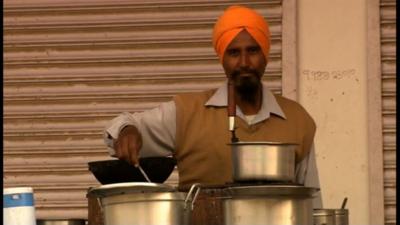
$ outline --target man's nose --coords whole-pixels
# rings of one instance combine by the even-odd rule
[[[249,55],[246,53],[242,53],[240,56],[239,66],[242,68],[248,68],[250,65]]]

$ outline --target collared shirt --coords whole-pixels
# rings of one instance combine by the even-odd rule
[[[286,119],[285,115],[277,102],[275,97],[265,84],[263,84],[262,101],[261,109],[255,116],[253,120],[248,123],[250,125],[260,122],[269,118],[270,114],[274,114]],[[227,102],[227,85],[225,82],[225,85],[221,86],[214,94],[205,104],[207,106],[223,106],[227,107],[228,103]],[[237,105],[236,108],[237,116],[245,120],[246,120],[245,116],[241,110]]]
[[[132,114],[127,112],[123,113],[109,122],[104,132],[104,140],[108,147],[110,155],[114,157],[115,153],[113,146],[113,139],[117,139],[120,131],[127,125],[135,125],[140,131],[142,136],[143,144],[140,153],[140,157],[163,156],[168,156],[172,155],[175,148],[176,122],[176,107],[174,101],[170,101],[161,104],[156,108],[146,111]],[[303,184],[308,187],[320,188],[315,156],[314,146],[313,145],[309,155],[304,158],[301,162],[296,165],[296,182]],[[271,91],[263,83],[263,92],[262,105],[260,110],[248,124],[251,125],[260,122],[269,118],[272,113],[285,119],[285,115]],[[225,82],[204,105],[206,106],[227,106],[227,86]],[[314,208],[322,208],[322,203],[320,194],[314,199]],[[236,107],[237,116],[247,121],[246,117],[237,105]]]

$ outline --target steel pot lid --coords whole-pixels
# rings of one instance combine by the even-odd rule
[[[252,142],[248,142],[238,141],[240,142],[228,143],[228,145],[272,145],[270,146],[279,145],[299,145],[296,143],[278,142],[261,141]]]
[[[168,192],[172,192],[177,191],[175,187],[165,184],[154,183],[144,182],[127,182],[125,183],[117,183],[98,186],[99,187],[90,188],[88,192],[88,196],[105,197],[115,195],[125,194],[138,193],[145,193]]]
[[[224,190],[225,193],[233,197],[236,196],[307,196],[311,196],[319,190],[319,188],[314,188],[295,185],[255,185],[253,186],[247,186],[229,187]]]

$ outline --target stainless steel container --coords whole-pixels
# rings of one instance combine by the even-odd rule
[[[295,144],[272,142],[239,142],[235,143],[231,143],[233,174],[233,181],[252,181],[256,180],[273,181],[284,181],[293,182],[295,178],[295,150],[297,145]]]
[[[319,189],[292,185],[260,185],[256,186],[244,186],[225,188],[225,195],[222,200],[224,216],[224,224],[229,225],[246,225],[250,224],[255,225],[263,225],[267,224],[280,225],[311,225],[313,222],[313,214],[312,195]]]
[[[349,214],[348,209],[335,209],[335,225],[348,225],[349,223]]]
[[[313,212],[313,224],[316,225],[334,225],[336,224],[335,219],[335,210],[331,209],[314,209]]]
[[[37,221],[37,225],[85,225],[86,223],[87,222],[83,219],[40,219],[38,220]]]
[[[314,219],[314,225],[347,225],[349,224],[348,211],[347,209],[314,209],[313,215]]]
[[[194,202],[199,190],[195,191],[197,185],[193,185],[189,193],[179,192],[173,187],[165,184],[146,183],[136,182],[130,183],[120,183],[104,185],[89,190],[88,195],[92,195],[98,197],[103,212],[105,225],[131,225],[154,224],[164,225],[181,224],[185,225],[190,224],[191,212],[194,206]],[[195,192],[194,197],[191,195]]]

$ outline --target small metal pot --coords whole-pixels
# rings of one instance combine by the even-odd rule
[[[314,209],[313,212],[313,224],[316,225],[335,225],[335,211],[332,209]]]
[[[280,225],[311,225],[313,221],[313,213],[312,196],[318,189],[301,186],[281,185],[261,185],[257,186],[245,186],[226,188],[226,196],[222,199],[224,215],[224,224],[229,225],[246,225],[250,224],[255,225],[269,224]]]
[[[314,209],[313,216],[314,221],[314,225],[348,225],[349,223],[348,213],[348,209]]]
[[[348,209],[344,209],[340,208],[342,209],[335,209],[335,225],[348,225],[349,223],[349,214]]]
[[[195,200],[200,190],[197,184],[192,185],[189,193],[179,192],[173,187],[165,184],[134,182],[129,183],[122,183],[103,185],[89,190],[88,196],[94,196],[99,199],[101,208],[103,212],[105,225],[130,225],[153,224],[161,224],[166,225],[181,224],[185,225],[190,224],[191,215],[194,205]]]
[[[297,145],[293,144],[273,142],[238,142],[236,143],[231,143],[233,174],[233,180],[237,182],[246,181],[271,181],[294,182],[295,178],[295,150]]]

